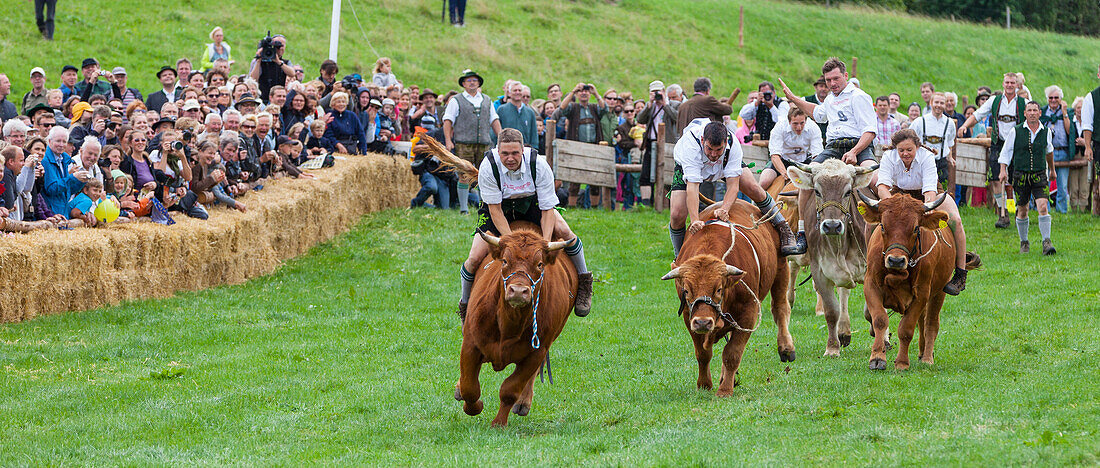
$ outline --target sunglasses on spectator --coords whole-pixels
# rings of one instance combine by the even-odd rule
[[[256,125],[241,125],[241,128],[245,128],[252,129],[256,128]]]
[[[1048,96],[1048,100],[1057,100],[1061,98],[1058,96],[1050,96],[1049,98]]]
[[[45,122],[41,122],[39,125],[45,128],[51,128],[55,126],[57,124],[55,123]]]

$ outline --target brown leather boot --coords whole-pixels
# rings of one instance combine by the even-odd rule
[[[780,243],[779,254],[782,257],[804,254],[806,252],[807,246],[804,235],[800,236],[796,236],[792,231],[788,223],[785,221],[779,223],[775,223],[774,226],[778,232],[781,244]]]
[[[1048,238],[1043,240],[1042,245],[1042,251],[1043,255],[1052,255],[1056,254],[1056,250],[1053,245],[1052,241]]]
[[[592,274],[589,272],[578,275],[578,287],[577,294],[574,305],[574,312],[577,317],[586,317],[590,312],[591,307],[592,285]]]
[[[943,291],[949,295],[956,296],[965,289],[967,270],[956,267],[954,275],[950,281],[944,286]]]

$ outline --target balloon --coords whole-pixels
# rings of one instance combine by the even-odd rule
[[[116,205],[114,201],[110,199],[104,199],[94,209],[93,214],[98,221],[104,223],[109,223],[114,221],[119,217],[120,211],[118,205]]]

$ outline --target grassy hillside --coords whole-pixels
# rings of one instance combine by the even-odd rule
[[[471,0],[465,29],[440,24],[440,2],[433,0],[344,0],[340,63],[343,71],[369,69],[375,58],[367,41],[381,54],[394,58],[396,74],[407,83],[421,83],[439,91],[458,87],[453,80],[464,67],[478,69],[487,79],[486,87],[495,91],[506,77],[516,77],[530,84],[538,97],[547,83],[587,81],[639,93],[654,78],[688,85],[698,75],[713,77],[718,95],[782,75],[790,83],[808,83],[818,75],[821,62],[828,56],[859,57],[859,78],[872,96],[899,90],[907,102],[918,98],[917,84],[933,80],[938,88],[973,95],[978,84],[998,85],[1003,71],[1023,71],[1031,89],[1038,94],[1048,83],[1060,84],[1071,97],[1096,87],[1096,65],[1100,60],[1100,40],[928,19],[853,7],[826,9],[805,4],[754,0],[732,1],[624,0],[613,4],[605,1]],[[0,17],[0,70],[13,78],[16,98],[29,89],[28,69],[40,64],[48,70],[50,86],[56,86],[60,66],[92,55],[108,66],[122,65],[132,71],[131,83],[148,92],[157,86],[153,71],[181,56],[199,59],[210,28],[221,24],[240,64],[233,71],[240,73],[267,28],[289,36],[288,58],[305,66],[311,78],[328,51],[329,7],[327,1],[288,0],[275,7],[269,1],[180,0],[178,12],[134,0],[103,2],[61,2],[55,42],[42,41],[34,25],[32,2],[4,0],[11,13]],[[745,5],[745,48],[737,48],[737,8]],[[360,33],[353,7],[366,34]]]

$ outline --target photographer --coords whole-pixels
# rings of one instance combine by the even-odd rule
[[[83,141],[78,152],[78,158],[74,159],[68,167],[68,172],[85,182],[92,179],[99,180],[102,184],[104,181],[104,175],[102,170],[98,163],[101,151],[101,145],[96,137],[88,136]],[[86,175],[82,177],[76,175],[82,172]]]
[[[105,144],[107,125],[115,125],[109,120],[112,111],[109,107],[102,105],[90,110],[85,110],[81,112],[79,120],[80,124],[72,127],[69,137],[72,144],[75,150],[79,150],[86,137],[91,136],[96,138],[101,145]]]
[[[295,76],[295,71],[290,61],[283,58],[286,45],[286,38],[280,35],[266,37],[260,41],[255,57],[250,66],[249,76],[258,81],[262,100],[268,102],[270,89],[275,85],[286,86],[287,76]]]
[[[637,122],[646,126],[643,141],[643,156],[642,161],[643,169],[639,177],[640,185],[653,185],[656,165],[653,160],[656,150],[657,131],[659,124],[665,123],[665,142],[674,144],[678,141],[679,131],[676,124],[678,117],[678,112],[663,95],[664,85],[662,81],[656,80],[649,84],[650,101],[636,116]]]
[[[82,101],[88,102],[92,95],[101,95],[109,97],[112,93],[112,85],[115,80],[114,76],[108,72],[100,69],[98,61],[94,58],[86,58],[82,63],[82,72],[84,79],[75,85],[76,95],[79,95]],[[101,76],[106,77],[109,82],[98,80]]]
[[[758,85],[759,97],[743,106],[739,113],[740,117],[744,120],[746,127],[751,127],[755,124],[756,131],[760,136],[760,140],[770,140],[771,131],[778,122],[785,121],[789,112],[789,103],[775,95],[774,86],[769,81],[763,81]],[[752,137],[746,137],[746,144]]]

